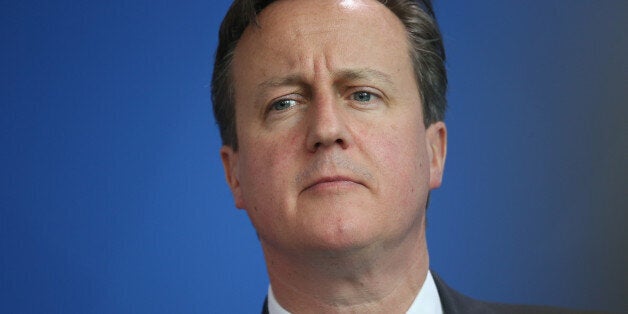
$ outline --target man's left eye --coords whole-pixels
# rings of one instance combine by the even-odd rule
[[[361,91],[359,92],[357,92],[352,95],[353,100],[361,102],[368,102],[372,100],[373,94],[369,92]]]

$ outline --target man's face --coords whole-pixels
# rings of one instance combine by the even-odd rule
[[[403,25],[392,12],[374,0],[277,1],[263,10],[258,18],[261,27],[249,26],[236,47],[232,66],[235,94],[238,152],[223,146],[221,154],[237,207],[246,209],[264,247],[286,252],[313,251],[342,251],[390,245],[423,232],[423,222],[428,191],[440,185],[445,153],[446,132],[443,122],[432,124],[427,130],[423,124],[422,107]]]

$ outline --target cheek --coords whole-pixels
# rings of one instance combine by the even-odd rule
[[[259,136],[249,141],[242,143],[241,147],[247,149],[240,152],[242,157],[241,172],[241,180],[243,197],[250,206],[264,207],[271,206],[278,206],[278,203],[285,203],[290,191],[293,186],[294,178],[295,164],[297,157],[293,148],[295,145],[294,140],[284,138],[284,140],[272,140]]]
[[[266,241],[272,241],[284,233],[290,233],[284,224],[292,219],[295,214],[296,195],[294,181],[298,159],[294,149],[289,149],[296,146],[291,141],[290,144],[266,141],[258,137],[256,140],[243,143],[242,148],[247,147],[245,152],[241,151],[242,162],[241,167],[241,180],[242,196],[245,201],[247,213],[259,236]]]
[[[382,182],[387,184],[381,188],[386,190],[381,192],[394,198],[388,201],[396,203],[401,207],[406,208],[415,208],[422,200],[428,191],[429,174],[424,141],[425,131],[413,121],[403,124],[398,124],[392,125],[387,128],[387,132],[383,132],[377,143],[376,162],[379,166],[382,177]]]
[[[405,123],[393,124],[380,131],[376,143],[371,143],[372,147],[377,147],[378,164],[386,166],[385,168],[394,169],[401,172],[398,174],[415,174],[425,167],[424,163],[425,157],[425,131],[413,121],[410,121]]]

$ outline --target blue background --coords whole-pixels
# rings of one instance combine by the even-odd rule
[[[258,313],[268,285],[260,246],[244,211],[236,210],[225,182],[218,153],[219,137],[212,117],[209,88],[218,26],[229,5],[228,1],[21,1],[2,1],[0,41],[0,313]],[[447,49],[450,80],[449,149],[444,186],[433,194],[428,216],[428,236],[432,267],[451,285],[473,297],[506,302],[535,303],[619,311],[628,311],[627,151],[628,49],[628,1],[467,1],[437,1],[436,6]]]

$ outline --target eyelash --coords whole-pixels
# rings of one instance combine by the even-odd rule
[[[274,111],[272,110],[279,111],[283,111],[288,110],[291,108],[292,108],[297,105],[297,101],[293,99],[279,99],[279,100],[272,102],[270,106],[269,111]],[[276,106],[279,105],[284,105],[288,102],[290,102],[289,107],[282,109],[276,109]]]
[[[290,110],[299,104],[299,100],[291,98],[281,98],[273,102],[272,101],[268,107],[267,114],[273,111],[280,112],[284,112]],[[350,94],[350,101],[354,101],[356,102],[365,104],[370,103],[377,99],[381,99],[381,96],[375,92],[369,90],[361,89]],[[369,100],[364,100],[362,101],[355,98],[361,94],[365,94],[369,96]],[[280,109],[276,109],[278,105],[284,105],[289,102],[291,103],[288,106],[288,107]]]
[[[264,115],[265,119],[273,117],[275,118],[284,117],[287,112],[291,111],[301,104],[302,104],[304,100],[302,96],[298,94],[288,94],[276,99],[271,101],[267,106],[265,110]]]
[[[377,89],[366,87],[360,87],[359,89],[357,88],[351,93],[348,100],[353,103],[356,108],[365,109],[377,108],[383,104],[384,98],[381,93]],[[368,100],[359,100],[358,97],[368,95]]]

